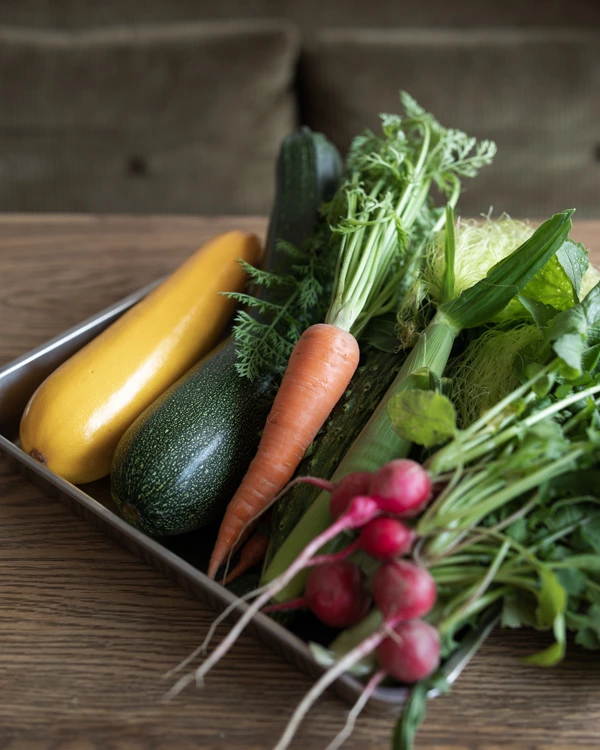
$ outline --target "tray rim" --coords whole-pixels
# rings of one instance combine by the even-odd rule
[[[129,524],[122,518],[79,487],[65,480],[23,452],[19,446],[0,433],[0,452],[8,456],[29,480],[31,473],[38,476],[49,494],[48,488],[53,487],[51,494],[66,502],[87,520],[93,516],[104,531],[109,526],[120,545],[149,562],[160,572],[204,602],[213,610],[221,611],[237,601],[238,605],[228,619],[238,618],[248,607],[234,594],[154,539]],[[134,305],[163,281],[164,276],[125,297],[0,367],[0,387],[4,379],[14,378],[19,369],[92,329],[110,321]],[[261,612],[253,618],[252,629],[262,642],[306,674],[318,674],[326,671],[315,659],[307,644],[289,630]],[[460,649],[441,666],[441,671],[449,685],[454,683],[497,623],[497,615],[493,613],[482,622],[480,629],[467,633]],[[378,687],[369,700],[368,706],[389,709],[401,709],[406,701],[408,687]],[[338,694],[347,701],[356,700],[365,685],[348,673],[339,677],[332,685]],[[438,696],[441,691],[434,689],[428,693],[430,698]],[[205,592],[206,600],[197,595],[196,586]],[[294,661],[287,657],[288,648],[294,655]],[[179,576],[188,583],[189,587],[182,586]],[[178,576],[169,576],[162,566]],[[148,555],[149,559],[139,553],[141,549]],[[129,541],[130,545],[123,544],[123,537]]]

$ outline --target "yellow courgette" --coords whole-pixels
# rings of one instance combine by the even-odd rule
[[[238,259],[257,265],[260,255],[260,244],[256,236],[233,230],[208,241],[156,289],[50,375],[33,394],[23,414],[20,429],[21,448],[63,478],[78,484],[93,481],[109,474],[113,454],[122,435],[142,411],[214,346],[235,309],[235,302],[218,293],[225,291],[241,291],[247,277]]]

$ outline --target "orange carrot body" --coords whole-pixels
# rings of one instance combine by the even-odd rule
[[[251,568],[260,563],[264,559],[269,543],[269,538],[261,533],[257,531],[250,538],[246,543],[241,551],[239,560],[237,564],[229,574],[225,580],[225,584],[230,583]]]
[[[241,535],[284,487],[291,478],[315,436],[346,389],[358,365],[360,353],[356,339],[349,333],[331,324],[315,324],[304,332],[293,350],[284,376],[266,423],[257,453],[239,487],[227,508],[209,564],[208,575],[213,579],[219,568]]]

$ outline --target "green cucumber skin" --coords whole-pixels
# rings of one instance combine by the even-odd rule
[[[129,522],[153,536],[169,536],[185,533],[200,528],[221,515],[255,455],[277,384],[276,374],[253,382],[239,376],[235,366],[236,354],[234,340],[229,340],[173,386],[139,417],[124,435],[115,454],[111,475],[111,491],[115,502]],[[322,135],[305,129],[286,137],[282,144],[276,170],[276,197],[270,219],[265,260],[267,270],[283,274],[291,261],[287,254],[276,252],[276,241],[281,239],[300,247],[315,229],[321,204],[333,195],[341,174],[341,159],[335,147]],[[268,299],[271,289],[262,294]]]
[[[236,348],[231,339],[166,392],[133,423],[120,441],[113,462],[111,477],[111,491],[113,499],[130,522],[151,536],[168,536],[189,532],[205,525],[222,513],[242,478],[258,446],[260,431],[268,414],[269,400],[266,395],[271,385],[270,378],[253,383],[240,377],[235,369]]]
[[[344,395],[336,406],[321,432],[317,436],[309,452],[299,466],[295,476],[313,476],[329,479],[345,454],[381,400],[400,368],[404,359],[403,355],[367,348],[363,360]],[[264,565],[265,570],[284,541],[322,490],[307,484],[296,484],[274,508],[272,514],[270,540]]]

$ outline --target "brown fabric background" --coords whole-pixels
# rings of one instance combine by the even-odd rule
[[[0,21],[4,24],[64,28],[95,27],[101,25],[183,21],[216,18],[276,18],[285,19],[299,26],[306,36],[323,27],[422,27],[455,26],[459,27],[524,26],[586,27],[600,24],[600,2],[593,0],[375,0],[368,2],[364,0],[143,0],[62,0],[3,0]]]
[[[295,29],[282,22],[204,22],[193,24],[156,25],[73,32],[0,29],[0,209],[7,211],[31,210],[154,213],[263,212],[271,199],[274,164],[281,137],[296,126],[296,106],[292,87],[300,37]]]
[[[306,48],[301,69],[302,111],[308,125],[327,132],[337,144],[345,148],[353,134],[365,127],[377,127],[377,112],[398,112],[397,88],[405,89],[446,125],[457,127],[481,138],[492,138],[498,144],[498,157],[471,183],[467,179],[460,206],[465,214],[506,211],[513,215],[540,216],[575,206],[579,217],[600,216],[600,33],[593,31],[505,30],[344,30],[322,30]]]
[[[136,213],[268,213],[273,190],[275,156],[282,136],[302,122],[325,132],[343,151],[352,135],[366,126],[376,126],[379,111],[399,111],[397,91],[404,87],[444,122],[498,142],[497,162],[466,188],[461,205],[466,214],[489,210],[542,216],[574,204],[580,217],[600,215],[600,0],[375,0],[108,0],[0,0],[0,211],[79,211]]]

